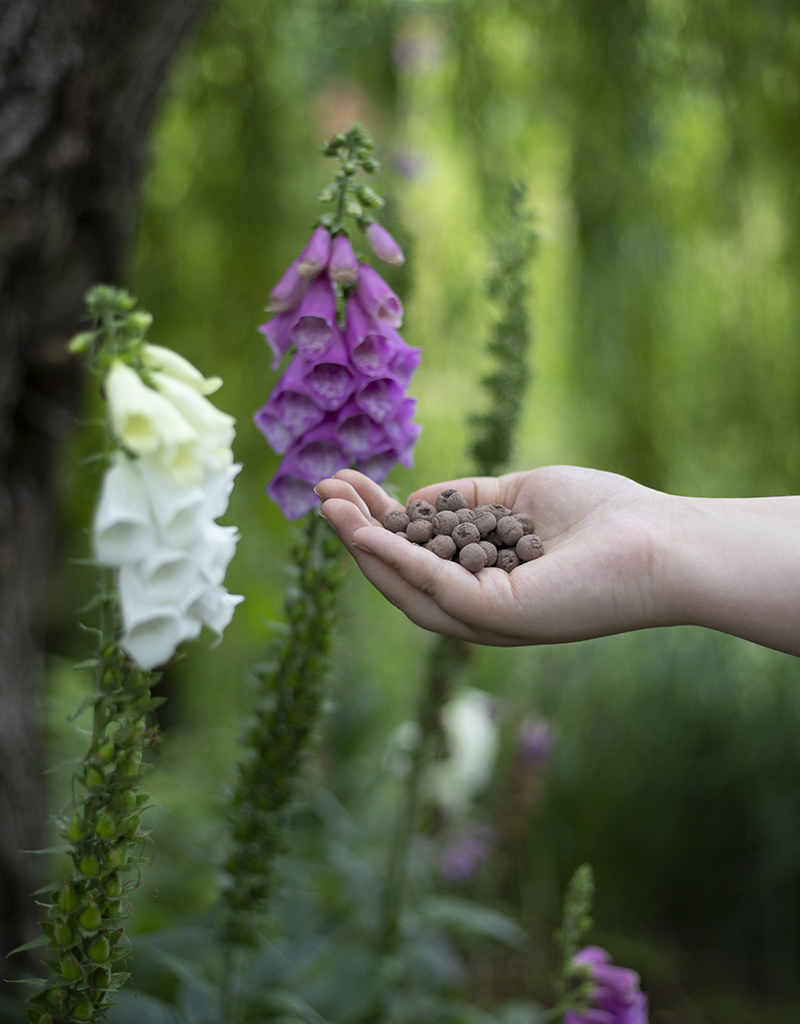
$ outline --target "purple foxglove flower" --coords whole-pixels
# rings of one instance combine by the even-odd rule
[[[402,325],[403,309],[401,301],[389,286],[381,277],[376,270],[367,264],[361,264],[355,293],[362,308],[367,314],[398,329]]]
[[[356,468],[365,475],[378,484],[383,483],[393,468],[401,460],[399,451],[394,448],[389,448],[377,453],[364,460],[358,462]]]
[[[293,309],[301,302],[309,287],[309,280],[298,273],[299,258],[291,263],[279,281],[271,291],[270,304],[267,308],[267,312],[280,313]]]
[[[387,230],[375,221],[368,225],[365,233],[369,244],[374,254],[385,263],[395,266],[400,266],[406,261],[401,248]]]
[[[313,281],[303,302],[295,312],[290,334],[291,340],[300,355],[308,359],[314,359],[324,354],[330,345],[337,331],[336,320],[336,298],[334,288],[327,275],[322,274]]]
[[[413,452],[422,430],[420,425],[410,422],[403,422],[394,416],[386,425],[388,435],[392,442],[393,449],[396,453],[396,460],[409,469],[414,465],[413,458]]]
[[[555,745],[556,739],[552,728],[545,720],[523,722],[517,735],[517,750],[520,763],[528,767],[541,767],[547,762]]]
[[[316,401],[319,407],[326,411],[337,411],[353,393],[359,382],[358,376],[351,367],[343,340],[337,328],[335,335],[335,339],[325,354],[314,361],[307,361],[303,379],[304,392]]]
[[[647,997],[641,992],[639,975],[635,971],[611,965],[609,953],[599,947],[591,946],[583,949],[572,958],[573,964],[584,967],[592,984],[589,1000],[590,1006],[583,1011],[568,1010],[564,1017],[564,1024],[647,1024]]]
[[[313,397],[307,393],[304,380],[309,365],[300,357],[295,357],[279,381],[266,405],[256,413],[254,418],[257,425],[267,438],[274,451],[284,455],[296,440],[319,423],[324,418],[324,411]]]
[[[295,520],[300,518],[321,502],[314,492],[314,486],[297,468],[290,456],[286,456],[282,461],[277,474],[266,488],[268,494],[279,506],[285,517],[290,520]]]
[[[385,427],[375,421],[365,413],[351,400],[343,406],[338,415],[337,433],[339,440],[353,461],[368,459],[383,448],[387,442],[387,433]]]
[[[259,326],[257,330],[263,335],[265,340],[272,350],[274,354],[272,369],[276,369],[284,355],[289,351],[292,343],[290,332],[293,323],[296,318],[294,310],[283,313],[279,313],[268,322]]]
[[[421,361],[422,349],[408,346],[395,330],[394,344],[395,342],[394,353],[389,364],[389,371],[398,381],[403,388],[407,388]]]
[[[308,243],[298,259],[297,264],[297,272],[304,277],[314,277],[323,271],[328,264],[331,250],[331,238],[328,229],[321,224],[314,231]]]
[[[445,850],[441,858],[439,869],[441,877],[450,884],[460,884],[469,880],[485,862],[491,852],[492,838],[491,830],[483,826],[475,826],[458,837],[454,843]]]
[[[289,456],[297,472],[315,484],[321,480],[334,474],[339,470],[351,465],[351,459],[339,442],[335,417],[331,416],[301,438],[291,450]]]
[[[341,232],[334,236],[331,248],[331,253],[328,265],[328,274],[332,280],[342,283],[351,283],[357,280],[359,273],[359,265],[348,237],[345,233]]]
[[[394,329],[379,323],[365,313],[355,297],[351,295],[346,304],[345,342],[354,366],[366,376],[372,377],[383,376],[388,369],[391,359],[397,354],[396,346],[389,332],[395,333]]]
[[[402,386],[392,377],[382,377],[364,381],[356,393],[356,404],[373,419],[381,423],[393,415],[404,396]]]

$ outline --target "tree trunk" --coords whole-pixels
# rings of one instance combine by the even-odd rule
[[[2,299],[0,393],[0,814],[0,955],[36,935],[38,915],[31,893],[39,884],[36,859],[21,852],[41,845],[42,806],[37,714],[40,668],[40,609],[50,547],[54,457],[60,440],[73,424],[80,392],[80,369],[66,351],[66,342],[79,327],[83,293],[94,282],[118,283],[134,221],[137,196],[146,157],[146,142],[161,86],[172,59],[210,0],[0,0],[0,295]]]

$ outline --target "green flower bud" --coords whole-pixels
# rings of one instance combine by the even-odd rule
[[[110,947],[108,939],[103,936],[98,936],[89,946],[86,952],[89,959],[97,963],[104,963],[109,960],[110,952]]]
[[[105,810],[100,816],[95,826],[95,830],[98,836],[105,838],[112,838],[117,835],[118,827],[117,820],[109,810]]]
[[[38,1024],[53,1024],[53,1017],[47,1012],[42,1013],[38,1020]]]
[[[60,963],[60,971],[65,980],[72,982],[80,979],[84,973],[80,965],[74,956],[70,955],[63,958]]]
[[[65,880],[61,889],[58,895],[57,902],[61,910],[67,913],[71,912],[77,909],[80,901],[77,893],[71,882]]]
[[[363,169],[368,173],[372,174],[376,174],[380,169],[380,163],[376,160],[371,158],[364,161],[362,165]]]
[[[47,1002],[53,1005],[59,1005],[62,1001],[62,994],[60,989],[56,988],[52,988],[47,993]]]
[[[123,792],[120,797],[122,805],[125,809],[130,811],[136,809],[138,800],[137,795],[133,789],[128,789]]]
[[[105,776],[102,771],[94,767],[87,767],[85,774],[85,783],[88,788],[99,788],[103,786],[105,782]]]
[[[113,760],[116,748],[113,740],[109,739],[98,748],[97,753],[102,761],[107,763]]]
[[[135,833],[140,823],[142,817],[138,814],[132,814],[121,821],[119,825],[120,830],[124,835],[131,836]]]
[[[129,777],[137,774],[139,770],[142,758],[141,752],[137,750],[133,750],[128,752],[124,759],[119,762],[119,771],[122,776]]]
[[[98,859],[94,854],[90,854],[82,859],[78,866],[80,871],[89,878],[97,878],[100,873],[100,864]]]
[[[129,851],[127,843],[123,843],[111,849],[107,854],[107,858],[110,864],[116,868],[124,867],[128,863]]]
[[[79,1021],[91,1021],[93,1014],[93,1008],[92,1003],[88,998],[83,1000],[76,1006],[72,1008],[72,1016]]]
[[[382,197],[369,187],[364,185],[359,185],[356,190],[356,193],[363,204],[368,207],[378,209],[383,207],[386,204]]]
[[[334,184],[330,184],[323,189],[319,194],[318,201],[324,203],[332,202],[335,200],[337,192],[337,188]]]
[[[74,354],[82,354],[88,351],[94,343],[96,336],[95,332],[82,332],[73,336],[68,345],[68,350]]]
[[[120,897],[122,892],[122,883],[117,873],[110,874],[104,881],[102,885],[107,896],[113,899]]]
[[[356,218],[360,217],[363,212],[362,208],[359,203],[354,200],[350,200],[346,206],[346,213],[350,216]]]
[[[143,310],[136,310],[129,315],[126,320],[126,325],[132,330],[139,333],[143,333],[149,329],[153,321],[153,315]]]
[[[100,909],[93,900],[83,911],[79,916],[78,920],[81,926],[88,931],[96,931],[100,926],[102,919],[102,915]]]
[[[81,818],[75,813],[71,819],[70,824],[67,830],[67,837],[74,843],[80,842],[84,837],[86,833],[86,828]]]
[[[110,967],[99,967],[93,972],[92,979],[94,985],[98,988],[103,989],[108,988],[111,983],[112,977],[112,973]]]
[[[73,944],[75,939],[75,933],[68,923],[61,919],[57,919],[54,924],[54,937],[58,946],[64,948]]]
[[[349,177],[355,175],[357,168],[355,164],[351,161],[346,161],[342,166],[343,173]]]

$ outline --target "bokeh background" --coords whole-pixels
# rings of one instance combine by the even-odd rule
[[[484,290],[509,182],[526,181],[541,241],[531,274],[534,372],[514,457],[515,469],[556,462],[602,467],[675,493],[720,496],[799,493],[800,480],[800,8],[789,2],[743,3],[732,0],[518,0],[222,0],[175,68],[157,126],[128,286],[156,319],[150,336],[226,380],[218,404],[238,417],[237,458],[245,464],[227,517],[243,534],[228,586],[247,597],[219,648],[193,649],[164,679],[162,770],[154,777],[156,853],[149,886],[139,890],[132,930],[150,936],[201,918],[216,900],[214,861],[223,837],[224,791],[237,750],[239,718],[250,705],[247,666],[261,659],[281,611],[290,530],[262,490],[279,462],[251,422],[278,377],[256,328],[274,282],[305,241],[333,166],[316,152],[325,137],[359,119],[373,132],[383,169],[374,186],[389,199],[382,220],[406,247],[407,265],[386,275],[406,302],[405,339],[426,351],[412,388],[424,428],[414,467],[389,478],[401,497],[420,485],[469,472],[469,415],[480,409],[493,307]],[[562,888],[577,864],[591,860],[598,878],[594,939],[640,973],[651,996],[652,1024],[790,1024],[800,1016],[800,661],[733,639],[686,627],[535,650],[475,649],[458,678],[494,695],[505,736],[522,717],[546,718],[558,735],[535,811],[527,819],[515,882],[497,897],[532,936],[512,957],[487,950],[472,974],[470,997],[488,1007],[502,1000],[542,998]],[[320,829],[337,808],[363,850],[380,844],[397,798],[383,756],[394,730],[414,713],[430,641],[350,569],[343,596],[327,720],[303,789],[310,809],[295,821],[295,850],[324,861]],[[91,572],[69,560],[86,555],[94,478],[82,459],[92,442],[89,429],[78,434],[63,461],[60,553],[49,594],[47,743],[52,764],[83,746],[66,719],[87,684],[68,667],[84,650],[75,610],[92,591]],[[494,788],[474,815],[488,817]],[[52,806],[64,796],[53,775]]]

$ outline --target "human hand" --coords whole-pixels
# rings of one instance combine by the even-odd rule
[[[470,506],[500,502],[518,512],[529,512],[544,546],[544,556],[517,567],[510,575],[497,567],[485,568],[475,574],[391,533],[380,525],[388,510],[403,508],[365,475],[346,469],[318,484],[317,492],[323,500],[321,513],[329,520],[369,580],[412,620],[425,628],[473,642],[504,646],[571,641],[681,621],[670,595],[669,545],[664,543],[670,503],[679,500],[644,487],[616,474],[572,467],[554,466],[492,478],[469,478],[430,485],[410,495],[433,503],[437,494],[448,486],[460,489]]]

